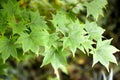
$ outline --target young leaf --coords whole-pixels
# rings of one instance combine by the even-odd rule
[[[59,44],[58,39],[59,41],[58,33],[52,33],[54,34],[50,34],[49,39],[49,41],[48,46],[51,47],[52,46],[57,49],[58,47],[58,42]]]
[[[15,33],[19,34],[23,33],[24,30],[26,30],[26,28],[24,24],[24,21],[21,21],[17,22],[15,18],[15,16],[11,16],[11,18],[10,16],[8,22],[10,29],[11,27],[14,35]]]
[[[64,50],[64,51],[59,50],[58,52],[54,47],[53,49],[52,47],[45,53],[44,57],[45,56],[43,60],[42,66],[46,65],[50,63],[51,63],[53,67],[58,78],[59,78],[58,70],[59,68],[66,73],[67,73],[66,67],[65,67],[67,64],[66,58],[66,54],[68,54],[68,52]]]
[[[49,36],[48,32],[46,31],[42,31],[40,32],[32,32],[29,34],[23,33],[25,34],[21,34],[17,41],[17,43],[21,43],[22,45],[23,51],[26,52],[29,50],[31,50],[36,53],[39,51],[39,47],[42,46],[47,46],[47,44],[49,39],[48,35]]]
[[[96,22],[90,22],[86,21],[85,28],[86,32],[87,31],[90,38],[91,39],[93,39],[97,41],[98,40],[102,38],[102,34],[103,34],[105,30],[96,24]]]
[[[94,0],[90,2],[85,2],[84,6],[85,5],[87,9],[87,16],[92,15],[95,19],[96,21],[98,19],[99,15],[102,15],[103,17],[103,13],[102,9],[105,8],[106,4],[107,4],[107,0]]]
[[[59,80],[60,80],[58,69],[60,69],[65,73],[67,74],[66,64],[67,66],[66,56],[64,55],[68,54],[68,52],[64,50],[65,51],[57,51],[54,55],[52,59],[51,63],[54,69],[54,71],[58,79]]]
[[[67,63],[65,58],[67,53],[66,51],[58,51],[54,48],[50,47],[52,48],[48,48],[50,49],[44,53],[44,57],[45,56],[43,60],[42,66],[46,65],[53,62],[55,60],[56,61],[57,60],[61,61],[62,64],[66,65]],[[53,58],[58,58],[56,60]]]
[[[56,31],[59,31],[65,35],[65,34],[68,30],[66,26],[66,25],[70,23],[70,19],[66,16],[66,13],[61,11],[61,13],[59,10],[59,13],[58,11],[56,15],[52,15],[52,19],[53,18],[51,21],[56,29]]]
[[[112,54],[116,52],[116,51],[120,51],[114,47],[115,46],[110,45],[111,39],[110,40],[106,40],[102,41],[100,39],[97,43],[97,46],[95,50],[94,49],[93,58],[93,65],[95,65],[98,61],[107,68],[108,72],[109,70],[109,62],[116,63],[117,65],[117,62],[115,56]]]
[[[81,41],[81,39],[86,32],[84,30],[84,26],[82,24],[81,25],[77,19],[75,22],[68,25],[68,31],[69,29],[68,33],[68,37],[64,37],[62,38],[63,42],[63,49],[67,47],[69,47],[73,54],[74,55],[76,50],[79,46]]]
[[[16,47],[14,43],[15,42],[13,42],[7,38],[5,37],[1,37],[0,40],[0,51],[2,54],[1,53],[3,61],[5,62],[10,56],[10,55],[14,57],[15,58],[17,58],[17,54]]]
[[[87,53],[89,56],[90,50],[93,50],[92,44],[94,44],[93,41],[89,40],[89,36],[84,36],[83,39],[81,37],[81,42],[79,48],[79,49],[85,53]]]
[[[48,50],[44,53],[44,57],[41,67],[50,63],[53,57],[55,50],[53,48],[49,48],[49,50]]]
[[[30,12],[30,24],[29,25],[32,31],[36,31],[43,30],[49,29],[48,28],[44,19],[44,17],[40,16],[39,12],[37,11],[35,12]]]

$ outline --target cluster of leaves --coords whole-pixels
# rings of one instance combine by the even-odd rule
[[[39,15],[39,11],[33,11],[26,9],[20,7],[17,1],[13,0],[9,0],[1,4],[2,8],[0,10],[0,16],[1,14],[0,21],[0,58],[4,61],[0,61],[4,63],[5,63],[8,58],[12,57],[16,59],[18,61],[22,60],[20,54],[24,54],[22,57],[26,54],[32,52],[30,53],[35,53],[35,55],[40,56],[38,55],[43,55],[44,57],[43,61],[42,66],[46,65],[50,63],[53,67],[58,78],[59,78],[58,70],[59,68],[66,73],[67,73],[66,67],[67,65],[67,57],[72,53],[75,58],[75,53],[77,49],[81,50],[84,53],[88,55],[93,55],[93,66],[98,62],[102,63],[109,71],[109,62],[117,63],[116,59],[113,54],[114,53],[119,50],[114,47],[114,46],[110,45],[112,39],[108,40],[103,40],[104,37],[101,35],[106,31],[99,26],[98,26],[96,22],[97,21],[99,16],[103,14],[102,10],[108,2],[105,0],[100,0],[86,1],[82,4],[87,8],[87,15],[85,23],[80,22],[79,19],[75,18],[73,19],[69,14],[69,12],[63,11],[57,11],[56,14],[52,14],[52,18],[46,21],[44,17]],[[92,15],[95,20],[96,21],[89,21],[88,22],[87,17],[91,15]],[[20,53],[19,50],[23,50]]]

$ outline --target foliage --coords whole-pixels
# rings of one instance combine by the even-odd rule
[[[0,13],[1,17],[0,18],[0,57],[4,61],[0,61],[4,63],[8,60],[8,59],[12,57],[16,59],[17,61],[21,60],[24,61],[24,57],[23,60],[17,55],[21,54],[26,54],[28,53],[32,55],[34,55],[31,53],[35,53],[35,55],[40,56],[38,55],[43,55],[44,57],[42,65],[43,66],[50,64],[52,65],[54,69],[58,79],[59,79],[59,76],[58,69],[60,69],[64,72],[67,73],[66,66],[68,65],[67,62],[67,57],[72,53],[73,57],[75,57],[75,54],[78,49],[82,51],[85,54],[94,56],[93,57],[93,65],[94,65],[98,62],[99,62],[109,70],[109,62],[115,63],[117,64],[116,58],[114,57],[113,53],[114,53],[119,50],[114,47],[115,46],[110,45],[112,39],[108,40],[110,39],[105,40],[103,36],[102,36],[105,30],[102,28],[97,24],[97,20],[98,20],[100,15],[103,15],[103,11],[102,9],[106,7],[107,1],[105,0],[96,0],[79,2],[82,6],[87,8],[87,15],[84,22],[80,21],[77,17],[74,12],[68,11],[64,9],[56,9],[52,14],[52,11],[49,18],[47,14],[43,16],[38,13],[42,13],[37,10],[33,10],[21,7],[17,1],[15,0],[7,0],[9,1],[5,1],[1,2],[1,6]],[[58,0],[56,0],[59,5],[63,3]],[[92,15],[93,20],[89,20]],[[21,49],[21,52],[18,51]]]

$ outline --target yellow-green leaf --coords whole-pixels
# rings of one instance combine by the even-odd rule
[[[106,4],[107,4],[107,0],[94,0],[90,2],[85,2],[84,5],[86,6],[87,10],[87,16],[92,15],[95,19],[96,21],[98,19],[99,15],[102,15],[103,17],[103,10],[101,9],[105,8]]]
[[[116,63],[117,65],[117,61],[114,55],[112,54],[114,53],[120,50],[118,50],[118,49],[111,45],[110,46],[111,38],[110,40],[106,40],[102,41],[100,39],[97,43],[97,46],[95,50],[93,52],[93,65],[94,65],[98,62],[99,62],[106,67],[109,72],[109,62]]]

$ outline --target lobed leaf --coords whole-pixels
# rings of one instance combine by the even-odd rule
[[[4,62],[10,57],[10,55],[14,57],[15,58],[17,58],[17,52],[15,44],[12,40],[9,40],[9,39],[5,37],[1,37],[0,40],[0,52],[2,53],[1,56]]]
[[[47,31],[43,31],[39,32],[32,32],[29,34],[24,33],[20,35],[20,36],[17,41],[17,43],[21,43],[22,45],[23,51],[26,52],[29,50],[34,51],[32,52],[38,53],[39,51],[39,47],[42,46],[47,46],[48,41],[49,39],[49,35]]]
[[[97,41],[98,40],[103,38],[102,34],[103,34],[105,30],[99,26],[98,26],[96,22],[90,22],[86,21],[85,27],[85,31],[86,30],[88,34],[90,39],[93,39]]]
[[[111,45],[110,44],[111,40],[106,40],[102,41],[100,40],[97,42],[97,46],[95,50],[94,49],[93,58],[93,65],[94,65],[98,62],[99,62],[106,67],[109,72],[109,62],[116,63],[117,65],[117,62],[115,56],[112,54],[114,53],[120,50],[118,50],[118,49]]]
[[[87,10],[87,16],[92,15],[95,19],[96,21],[98,19],[99,15],[102,15],[103,17],[103,10],[101,9],[105,8],[106,4],[107,4],[107,0],[94,0],[90,2],[85,2],[84,5],[86,6]]]

